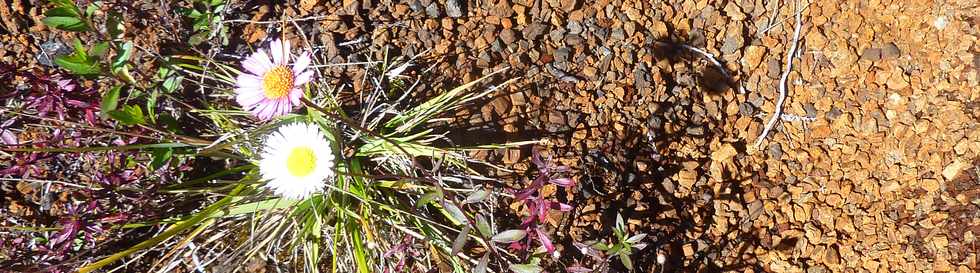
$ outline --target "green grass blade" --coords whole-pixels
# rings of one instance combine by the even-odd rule
[[[244,189],[245,185],[243,184],[237,187],[228,195],[197,213],[189,219],[172,226],[162,233],[156,236],[127,249],[83,267],[77,272],[82,273],[86,273],[94,271],[138,251],[152,247],[170,238],[175,235],[188,229],[207,219],[209,215],[229,205],[233,199],[235,195]]]

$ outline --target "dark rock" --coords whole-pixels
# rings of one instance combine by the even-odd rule
[[[832,121],[834,120],[843,114],[843,111],[840,109],[836,107],[832,107],[832,109],[825,114],[825,118],[830,121]]]
[[[769,154],[771,158],[779,160],[783,154],[783,152],[781,148],[781,144],[777,142],[773,142],[769,147]]]
[[[817,113],[817,111],[813,103],[805,103],[804,105],[804,109],[806,112],[806,116],[809,117],[816,117]]]
[[[721,48],[722,53],[727,54],[731,54],[735,52],[736,50],[742,46],[738,38],[736,37],[730,36],[725,39],[722,47]]]
[[[626,36],[625,31],[621,28],[614,28],[611,33],[610,40],[615,41],[620,41],[625,40]]]
[[[642,90],[650,87],[651,85],[650,80],[651,82],[651,77],[646,64],[641,62],[636,67],[634,70],[634,77],[635,81],[634,85],[637,90]]]
[[[56,41],[49,41],[41,44],[41,52],[35,57],[38,62],[39,63],[46,66],[55,66],[53,62],[56,57],[67,55],[72,53],[72,49],[60,42]]]
[[[747,102],[744,102],[739,105],[739,114],[743,116],[750,116],[754,114],[754,107],[751,103]]]
[[[772,58],[768,61],[767,65],[768,71],[767,76],[772,79],[778,79],[780,76],[781,69],[782,69],[780,60],[773,58]]]

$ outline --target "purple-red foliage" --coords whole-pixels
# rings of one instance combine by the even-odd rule
[[[515,193],[515,199],[519,202],[523,202],[529,213],[527,217],[522,221],[521,228],[525,230],[527,234],[526,239],[511,243],[510,248],[520,251],[530,250],[531,241],[537,241],[545,248],[548,253],[554,253],[556,250],[550,238],[544,230],[543,226],[546,221],[550,211],[557,210],[565,212],[573,209],[570,205],[542,198],[540,195],[541,188],[548,184],[553,184],[560,187],[567,188],[574,186],[575,182],[571,179],[560,176],[570,171],[567,166],[561,166],[553,163],[550,158],[543,159],[538,151],[534,151],[532,155],[532,162],[536,167],[538,171],[537,177],[525,188]]]

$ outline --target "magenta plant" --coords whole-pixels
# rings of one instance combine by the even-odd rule
[[[574,180],[561,176],[569,171],[568,167],[555,164],[548,158],[543,158],[538,151],[534,151],[531,160],[537,169],[537,177],[525,188],[514,193],[516,201],[521,202],[527,210],[528,214],[521,224],[519,229],[509,230],[500,233],[494,236],[493,242],[510,243],[509,247],[513,250],[521,252],[529,252],[536,241],[547,253],[557,257],[558,253],[550,237],[544,228],[549,214],[552,210],[566,212],[572,209],[570,205],[541,197],[541,189],[549,183],[564,188],[575,186]],[[539,259],[532,259],[531,264],[518,264],[510,266],[512,271],[529,272],[540,272],[541,268],[536,264]]]

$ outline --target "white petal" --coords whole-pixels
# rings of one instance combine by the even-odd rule
[[[306,72],[297,76],[295,82],[294,80],[294,85],[297,86],[301,86],[311,81],[313,75],[313,71],[306,71]]]
[[[309,52],[303,52],[297,59],[293,66],[293,70],[294,74],[299,74],[305,71],[308,67],[312,60],[312,59]]]

